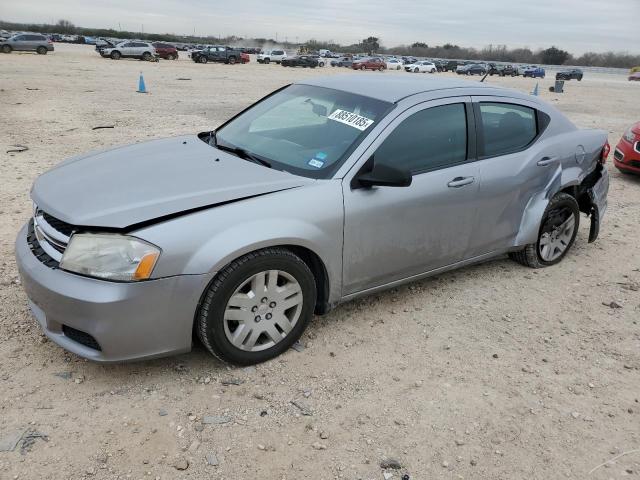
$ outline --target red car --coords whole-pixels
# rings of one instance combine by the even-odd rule
[[[156,42],[152,44],[156,50],[158,57],[169,60],[174,60],[178,59],[178,52],[175,46],[168,44],[160,42]]]
[[[241,62],[242,64],[249,63],[250,61],[250,57],[248,53],[246,53],[242,52],[240,56]]]
[[[622,173],[631,173],[640,174],[640,121],[626,131],[620,141],[617,145],[614,152],[614,164]]]
[[[353,61],[352,66],[353,70],[365,70],[369,69],[382,71],[386,69],[386,62],[382,58],[378,57],[366,57]]]

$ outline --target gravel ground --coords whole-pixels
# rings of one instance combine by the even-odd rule
[[[587,244],[588,222],[583,222],[573,252],[557,267],[533,271],[503,258],[452,272],[344,305],[325,317],[317,318],[302,338],[304,348],[255,367],[236,369],[223,366],[196,344],[192,353],[163,360],[103,367],[69,354],[45,339],[28,310],[13,256],[14,236],[30,214],[29,187],[36,176],[69,156],[97,148],[209,129],[277,87],[309,75],[348,73],[345,69],[285,69],[276,65],[197,65],[186,59],[153,63],[100,59],[89,46],[57,45],[54,53],[46,56],[15,54],[0,56],[0,219],[0,449],[15,432],[45,433],[46,438],[24,436],[13,451],[0,453],[0,479],[146,479],[356,479],[409,478],[578,479],[638,478],[640,471],[640,291],[640,179],[619,174],[611,167],[610,207],[597,243]],[[590,74],[581,82],[567,82],[564,95],[548,93],[552,78],[539,81],[541,96],[563,110],[578,126],[608,129],[613,146],[627,127],[638,119],[640,88],[619,76]],[[490,77],[487,81],[530,92],[538,81],[530,79]],[[150,94],[135,93],[142,69]],[[356,75],[409,75],[403,72],[349,72]],[[30,149],[21,153],[4,153],[17,143]],[[113,129],[91,130],[111,124]]]

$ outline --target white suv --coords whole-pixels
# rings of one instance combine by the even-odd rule
[[[282,60],[287,58],[287,53],[283,50],[267,50],[262,53],[258,54],[257,59],[258,63],[263,63],[267,64],[273,62],[280,64]]]
[[[148,61],[154,58],[156,54],[156,50],[151,43],[139,41],[126,41],[120,43],[114,47],[110,48],[106,48],[101,51],[101,55],[104,57],[109,57],[112,59],[117,60],[121,58],[136,58]]]

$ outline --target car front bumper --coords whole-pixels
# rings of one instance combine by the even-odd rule
[[[19,233],[15,245],[16,257],[22,283],[27,295],[29,307],[48,338],[65,349],[89,360],[104,363],[113,363],[154,358],[186,352],[191,349],[193,320],[200,297],[210,279],[211,275],[184,275],[133,283],[113,282],[85,277],[46,266],[34,254],[27,244],[27,225]]]

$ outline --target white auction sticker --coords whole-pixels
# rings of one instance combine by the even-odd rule
[[[345,124],[353,127],[359,130],[363,131],[367,129],[375,121],[370,119],[348,111],[338,109],[333,112],[328,118]]]

